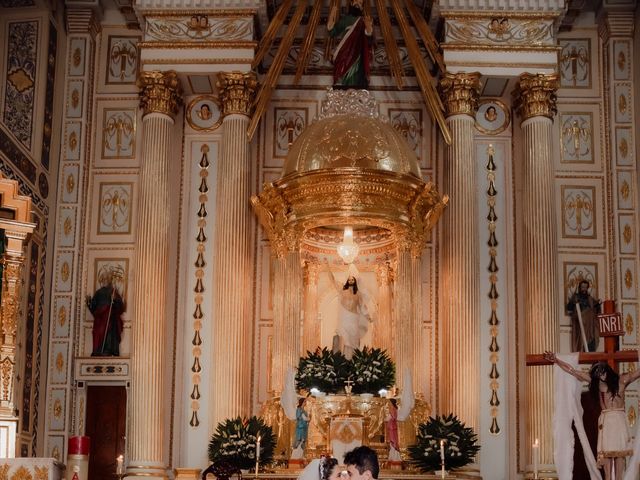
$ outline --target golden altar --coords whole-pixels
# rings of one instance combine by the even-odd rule
[[[387,463],[388,445],[385,435],[385,420],[390,399],[365,394],[359,395],[335,394],[337,395],[310,396],[305,403],[305,408],[310,416],[309,428],[306,447],[304,451],[304,459],[318,458],[321,454],[331,454],[331,422],[335,419],[349,417],[362,419],[362,433],[361,444],[370,446],[376,451],[383,466]],[[295,430],[295,420],[289,420],[285,415],[278,396],[263,405],[261,415],[272,428],[277,440],[275,451],[275,461],[284,464],[291,454]],[[415,442],[418,425],[428,420],[431,409],[428,403],[422,399],[416,397],[415,404],[408,417],[403,421],[398,420],[398,431],[400,451],[403,460],[407,459],[407,447]]]

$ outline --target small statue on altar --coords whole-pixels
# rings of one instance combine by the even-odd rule
[[[301,458],[304,450],[306,446],[310,416],[304,407],[306,398],[300,398],[296,410],[296,422],[295,437],[293,445],[293,449],[292,458]]]
[[[394,398],[390,398],[386,409],[385,424],[385,436],[389,446],[388,460],[392,462],[400,462],[401,460],[399,449],[398,424],[398,411],[397,400]]]
[[[118,278],[122,279],[122,273],[117,268],[102,275],[100,279],[102,287],[98,289],[93,296],[87,296],[86,301],[86,305],[94,318],[93,327],[93,345],[92,356],[119,356],[119,347],[122,336],[123,328],[124,324],[122,316],[125,310],[125,305],[121,295],[114,284],[114,280]]]
[[[588,351],[596,351],[599,339],[599,329],[597,316],[600,312],[601,302],[595,299],[590,295],[589,290],[590,285],[588,280],[581,280],[576,291],[569,299],[566,308],[567,314],[571,316],[572,331],[571,338],[571,343],[572,351],[576,352],[585,351],[584,344],[586,340]],[[584,329],[584,339],[581,330],[581,322]],[[579,304],[579,312],[577,307]]]
[[[596,362],[591,368],[588,374],[576,369],[566,362],[557,358],[554,352],[544,352],[544,358],[548,361],[558,365],[561,369],[579,380],[589,383],[589,392],[600,404],[602,411],[598,419],[597,460],[597,467],[605,469],[605,480],[622,480],[624,474],[625,458],[633,453],[630,433],[625,410],[625,392],[628,385],[640,378],[640,369],[627,373],[619,374],[605,362]]]

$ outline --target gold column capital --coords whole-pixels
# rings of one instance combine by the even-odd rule
[[[440,94],[444,104],[447,117],[452,115],[463,114],[474,116],[477,109],[478,99],[480,91],[480,75],[478,72],[468,73],[461,72],[455,73],[446,72],[444,76],[440,81]]]
[[[515,107],[523,121],[530,118],[538,116],[544,116],[552,119],[557,112],[557,108],[556,104],[557,98],[556,92],[560,85],[558,74],[535,74],[525,73],[520,76],[518,84],[513,94]]]
[[[143,110],[144,115],[152,113],[162,113],[174,119],[178,109],[182,102],[180,82],[175,71],[159,72],[161,71],[144,71],[140,73],[137,84],[140,89],[140,106]]]
[[[257,78],[255,72],[246,72],[246,73],[234,71],[235,72],[222,72],[218,74],[217,86],[220,92],[220,97],[223,115],[238,114],[249,116],[253,103],[254,96],[256,92],[258,84]]]

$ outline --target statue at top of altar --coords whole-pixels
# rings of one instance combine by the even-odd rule
[[[327,268],[332,278],[331,284],[335,289],[339,297],[338,318],[336,333],[333,343],[333,350],[341,351],[347,359],[351,359],[355,350],[360,348],[360,341],[367,333],[369,324],[373,321],[372,316],[375,308],[368,296],[363,290],[358,288],[358,284],[356,276],[357,269],[351,264],[346,282],[343,283],[337,280],[327,263]]]
[[[342,36],[332,55],[332,59],[334,66],[334,88],[368,88],[370,73],[370,68],[373,57],[373,19],[364,12],[364,0],[350,0],[348,13],[338,18],[338,6],[334,5],[330,12],[327,24],[329,36],[333,38]]]

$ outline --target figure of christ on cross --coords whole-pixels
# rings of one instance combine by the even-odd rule
[[[579,380],[589,382],[589,391],[598,398],[602,411],[598,421],[598,434],[597,455],[598,466],[604,467],[606,480],[622,480],[624,473],[625,457],[631,455],[631,446],[625,412],[624,394],[627,386],[640,377],[640,369],[620,375],[618,373],[619,364],[625,362],[638,362],[638,351],[619,351],[619,332],[611,334],[601,331],[601,336],[605,336],[605,352],[580,352],[579,357],[579,364],[593,364],[589,374],[575,369],[570,365],[556,357],[555,353],[549,352],[542,354],[527,355],[526,366],[547,365],[556,364],[562,369]],[[615,310],[614,301],[604,301],[604,315],[613,315]]]

